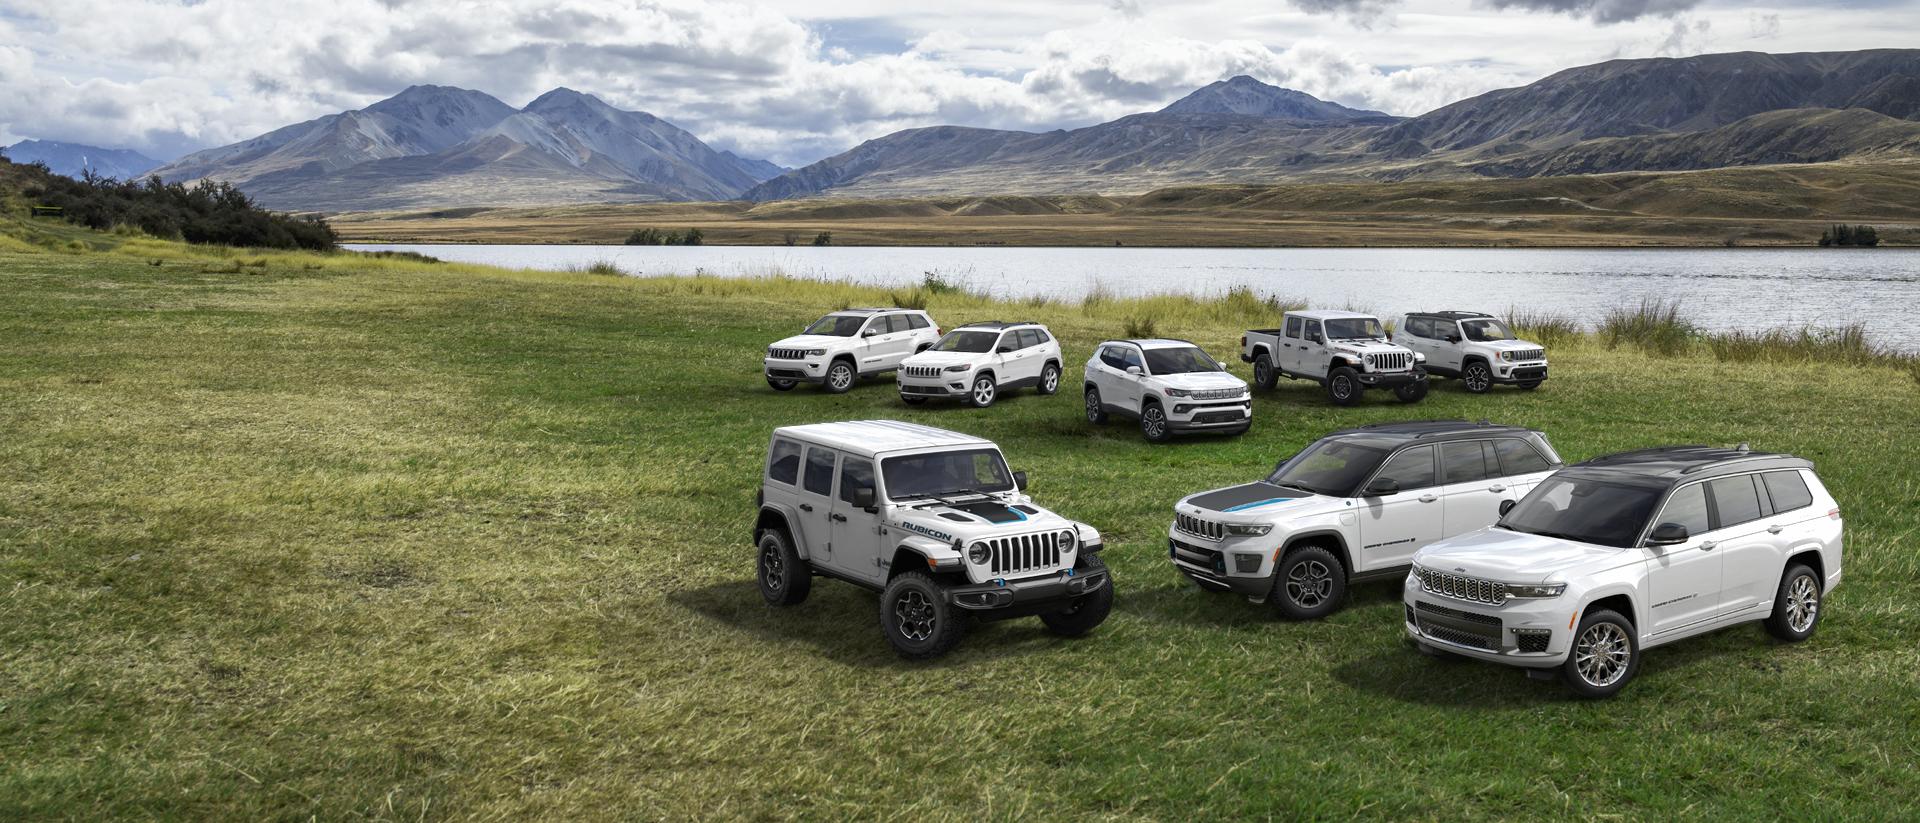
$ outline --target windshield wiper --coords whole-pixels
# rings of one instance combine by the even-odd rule
[[[1269,483],[1282,488],[1292,489],[1316,495],[1324,494],[1321,491],[1298,483]]]

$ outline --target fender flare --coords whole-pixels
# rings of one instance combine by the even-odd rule
[[[1633,624],[1635,633],[1643,638],[1650,633],[1650,624],[1649,603],[1631,586],[1616,582],[1598,587],[1582,594],[1579,606],[1575,613],[1577,619],[1586,615],[1597,601],[1617,596],[1626,598],[1632,605],[1632,614],[1628,615]]]
[[[754,538],[756,545],[761,534],[768,526],[766,520],[770,517],[778,520],[778,527],[785,531],[796,553],[803,559],[811,561],[810,547],[806,543],[803,530],[794,528],[794,524],[800,521],[799,513],[792,507],[785,504],[768,502],[762,504],[757,520]]]
[[[1287,536],[1282,546],[1282,557],[1300,543],[1313,542],[1318,538],[1329,538],[1332,544],[1331,548],[1342,562],[1346,576],[1350,579],[1356,572],[1355,566],[1346,535],[1336,528],[1323,526],[1304,530]]]
[[[922,568],[932,572],[956,571],[962,568],[963,556],[948,543],[944,543],[926,536],[908,532],[896,544],[886,566],[888,578],[903,570],[916,570]],[[917,564],[909,563],[910,569],[900,568],[903,558],[917,559]]]

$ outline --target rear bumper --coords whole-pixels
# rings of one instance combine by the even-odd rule
[[[1083,555],[1072,568],[1043,576],[1014,580],[1004,580],[952,587],[947,590],[947,598],[950,603],[979,617],[990,619],[1019,616],[1049,612],[1064,607],[1072,600],[1112,583],[1109,570],[1100,558]]]

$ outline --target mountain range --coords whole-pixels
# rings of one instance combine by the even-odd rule
[[[137,151],[122,149],[109,149],[83,144],[37,140],[24,140],[0,151],[8,158],[19,163],[43,163],[54,173],[77,178],[90,171],[99,176],[120,179],[128,179],[138,177],[161,164]]]
[[[557,88],[518,110],[478,91],[419,85],[371,106],[286,127],[240,143],[193,154],[155,170],[168,179],[216,178],[234,182],[268,207],[325,211],[606,202],[782,199],[821,196],[858,198],[1086,193],[1129,194],[1188,184],[1456,180],[1801,163],[1920,161],[1920,49],[1883,49],[1848,52],[1781,54],[1746,52],[1681,58],[1621,59],[1562,71],[1525,86],[1488,92],[1412,118],[1356,109],[1242,76],[1211,83],[1160,109],[1078,129],[1032,132],[947,125],[897,131],[795,170],[714,150],[691,134],[650,114],[618,110],[590,95]]]

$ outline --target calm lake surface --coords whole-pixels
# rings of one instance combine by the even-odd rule
[[[1118,295],[1173,291],[1212,296],[1238,285],[1324,307],[1357,307],[1385,314],[1416,310],[1471,309],[1501,314],[1510,308],[1566,313],[1590,325],[1608,309],[1652,296],[1681,301],[1685,314],[1713,330],[1866,324],[1871,338],[1887,346],[1920,350],[1920,249],[1254,249],[1019,247],[812,247],[361,244],[353,249],[415,251],[448,260],[521,268],[564,270],[607,260],[632,273],[748,276],[780,272],[796,277],[884,285],[910,285],[930,272],[1003,297],[1047,296],[1075,300],[1097,284]]]

